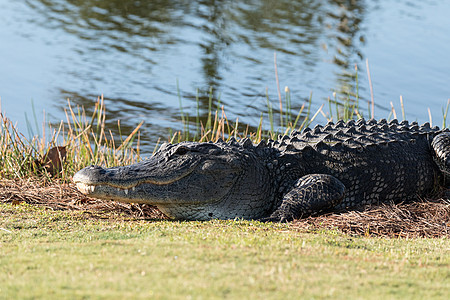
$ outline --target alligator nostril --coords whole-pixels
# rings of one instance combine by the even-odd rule
[[[88,168],[92,170],[98,169],[102,169],[102,167],[95,165],[90,165]]]

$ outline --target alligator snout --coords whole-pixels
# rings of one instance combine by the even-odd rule
[[[92,184],[99,180],[99,178],[100,178],[106,174],[106,170],[103,168],[99,166],[92,165],[90,166],[85,168],[79,171],[74,175],[73,180],[75,183],[79,183]]]

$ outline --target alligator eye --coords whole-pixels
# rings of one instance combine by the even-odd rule
[[[177,148],[174,154],[183,155],[187,153],[188,151],[188,149],[184,147],[181,147]]]

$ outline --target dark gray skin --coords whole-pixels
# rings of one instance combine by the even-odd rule
[[[189,220],[229,219],[239,218],[267,221],[285,221],[316,214],[332,209],[349,209],[368,204],[390,201],[401,201],[414,199],[430,191],[442,182],[445,176],[450,174],[450,134],[447,129],[431,128],[427,123],[421,126],[414,123],[391,121],[355,121],[331,123],[281,137],[276,141],[262,142],[255,146],[249,140],[211,143],[184,142],[177,144],[165,144],[149,159],[139,163],[123,167],[103,168],[95,166],[87,167],[75,174],[73,179],[80,191],[92,197],[128,202],[143,203],[155,205],[170,218]]]

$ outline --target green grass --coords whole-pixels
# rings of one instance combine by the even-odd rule
[[[368,299],[444,299],[450,294],[450,244],[448,239],[384,239],[346,236],[335,232],[308,233],[295,231],[286,224],[264,224],[257,222],[237,221],[185,222],[138,220],[112,214],[93,215],[79,212],[45,210],[38,206],[0,204],[0,298],[9,299],[54,298],[83,298],[118,299],[122,298],[183,299],[261,299],[320,299],[324,298],[343,299],[363,298]]]

